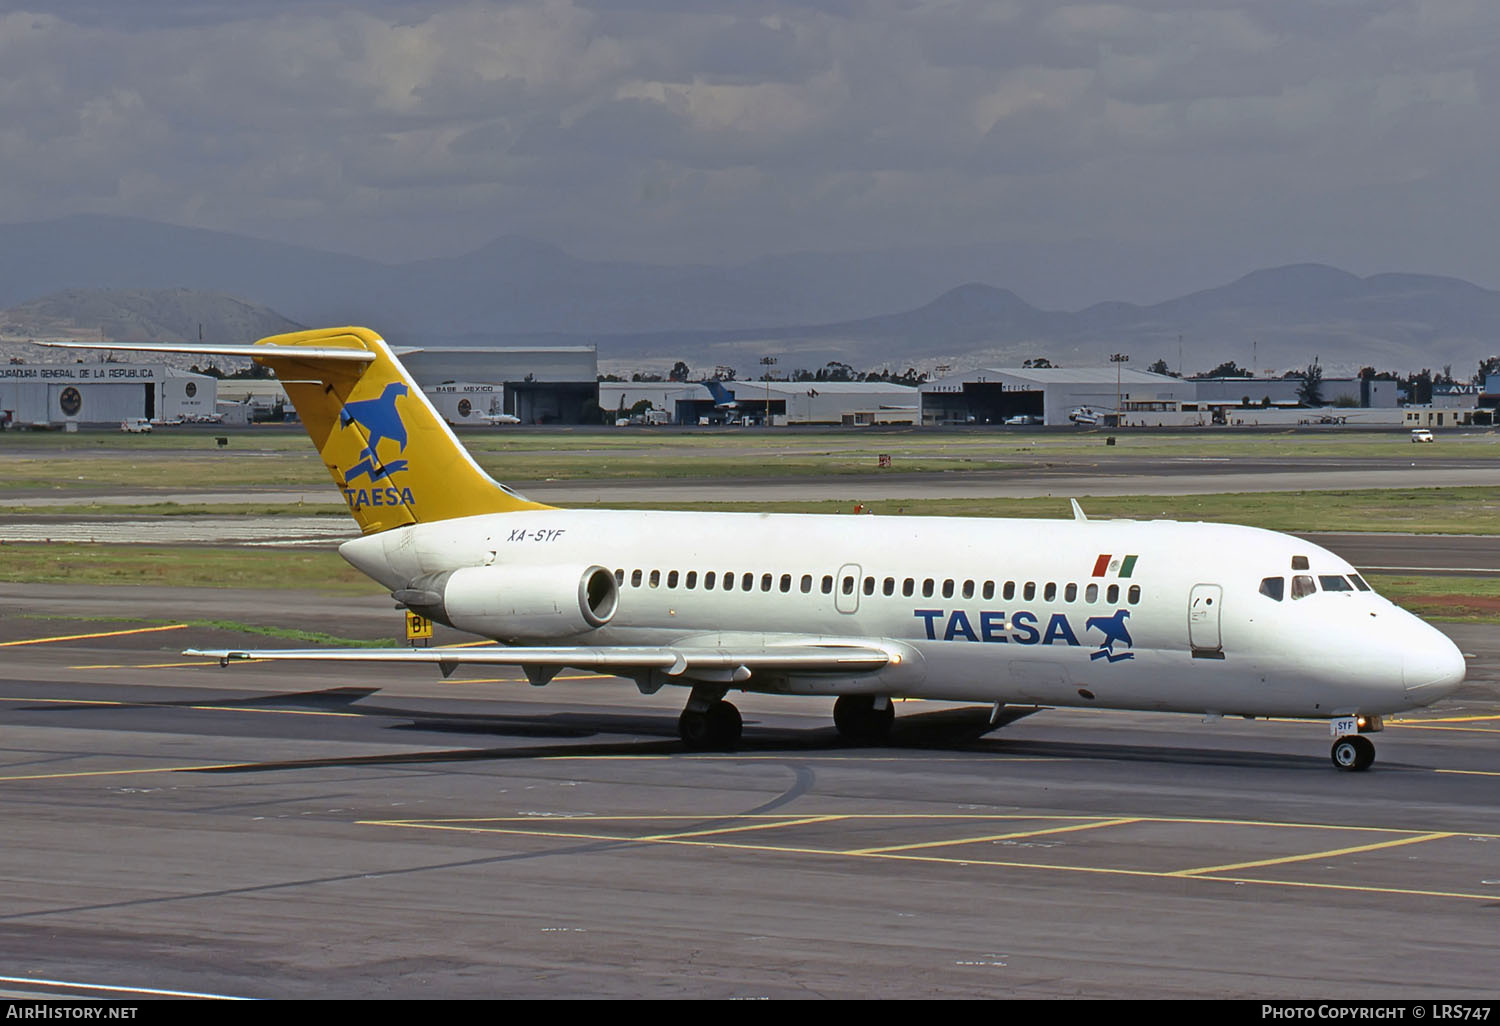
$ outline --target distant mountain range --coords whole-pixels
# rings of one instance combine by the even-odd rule
[[[1399,371],[1451,366],[1458,377],[1468,377],[1481,358],[1500,352],[1500,294],[1458,279],[1414,274],[1381,274],[1362,278],[1328,266],[1303,264],[1256,271],[1226,285],[1147,306],[1111,301],[1074,312],[1040,310],[1004,288],[937,280],[942,271],[889,253],[868,256],[799,254],[730,267],[679,267],[579,260],[555,248],[523,239],[500,239],[468,255],[396,265],[221,233],[120,218],[81,216],[53,221],[0,226],[0,308],[0,334],[55,332],[61,337],[192,338],[239,341],[305,325],[362,323],[400,344],[597,344],[602,363],[647,367],[683,359],[696,369],[727,363],[747,375],[763,356],[776,355],[778,372],[838,360],[859,368],[1012,365],[1037,356],[1065,366],[1100,365],[1118,351],[1142,368],[1158,358],[1191,374],[1225,360],[1276,373],[1319,359],[1331,374],[1368,365]]]

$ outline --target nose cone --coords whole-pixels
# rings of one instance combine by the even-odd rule
[[[1414,706],[1425,706],[1452,693],[1463,683],[1466,673],[1466,665],[1462,654],[1453,642],[1436,630],[1423,624],[1424,631],[1409,641],[1402,651],[1402,667],[1406,698]]]

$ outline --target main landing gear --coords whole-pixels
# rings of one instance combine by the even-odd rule
[[[835,725],[840,735],[847,741],[857,744],[882,744],[889,738],[894,720],[894,706],[887,696],[855,695],[843,695],[836,700],[833,713]]]
[[[1334,741],[1331,751],[1331,760],[1338,769],[1348,771],[1362,771],[1368,769],[1375,759],[1375,747],[1368,738],[1356,734],[1339,737]]]
[[[679,720],[679,735],[688,748],[695,751],[714,750],[731,750],[737,745],[742,735],[743,721],[737,707],[722,698],[723,691],[711,692],[695,688]]]

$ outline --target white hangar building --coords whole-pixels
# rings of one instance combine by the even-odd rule
[[[920,414],[920,398],[915,388],[905,385],[873,382],[711,381],[700,383],[643,382],[606,382],[599,384],[600,403],[606,413],[629,410],[642,398],[650,401],[655,409],[664,410],[675,424],[726,423],[773,424],[823,424],[857,426],[880,424],[917,424]]]
[[[13,364],[0,367],[0,418],[21,426],[100,425],[117,425],[122,421],[143,418],[162,422],[215,414],[217,380],[210,376],[192,373],[161,365],[122,363],[79,364]]]
[[[1083,407],[1112,413],[1118,407],[1126,411],[1174,411],[1197,400],[1196,382],[1150,372],[1111,367],[1002,369],[986,368],[948,376],[919,386],[923,425],[958,424],[1001,424],[1021,416],[1049,425],[1067,424],[1070,411]]]
[[[470,418],[460,415],[458,404],[465,396],[454,392],[436,392],[437,386],[461,386],[469,389],[469,410],[513,415],[525,423],[586,423],[592,405],[598,403],[597,350],[592,346],[517,347],[457,346],[399,347],[394,351],[415,380],[453,423],[463,423]],[[477,389],[484,385],[493,389],[481,399]]]

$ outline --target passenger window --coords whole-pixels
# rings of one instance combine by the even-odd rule
[[[780,581],[780,591],[783,593],[787,593],[791,591],[792,583],[792,578],[790,574],[782,574]]]
[[[863,593],[868,596],[869,596],[874,594],[875,586],[875,579],[871,576],[864,578]]]
[[[697,582],[697,571],[690,571],[686,573],[685,580],[685,587],[690,590],[695,589]]]
[[[705,590],[710,590],[714,588],[716,581],[716,573],[712,571],[704,573],[704,586]]]
[[[679,577],[679,572],[675,570],[669,572],[667,580],[667,588],[677,588]]]
[[[842,581],[842,593],[846,595],[850,595],[854,594],[855,588],[855,578],[852,576],[845,576]]]
[[[965,580],[962,587],[962,594],[965,599],[971,599],[974,595],[974,581],[970,580]]]
[[[1107,597],[1107,603],[1112,605],[1118,603],[1119,597],[1119,586],[1113,584],[1108,586]]]
[[[750,572],[743,572],[741,578],[741,590],[746,591],[754,591],[754,574]]]
[[[824,575],[821,584],[821,590],[823,594],[831,594],[833,590],[833,577],[830,575]]]
[[[1129,590],[1127,600],[1130,605],[1135,605],[1139,603],[1141,595],[1141,589],[1139,585],[1132,585]]]
[[[1259,593],[1279,602],[1284,599],[1284,577],[1271,577],[1261,580]]]
[[[722,585],[723,590],[730,591],[734,590],[735,584],[735,576],[734,572],[723,572]]]
[[[1050,602],[1055,600],[1057,592],[1057,588],[1055,583],[1049,582],[1045,585],[1044,592],[1044,600]]]
[[[923,597],[932,597],[935,589],[935,584],[934,580],[929,578],[923,581],[922,591]]]
[[[801,592],[807,594],[812,591],[813,579],[811,575],[804,575],[801,579]]]
[[[643,571],[640,569],[636,569],[632,571],[631,580],[631,587],[640,587],[643,580]]]
[[[903,580],[902,589],[902,594],[906,597],[910,597],[914,594],[915,588],[915,581],[911,578],[907,578]]]
[[[1066,602],[1071,603],[1075,602],[1077,598],[1078,586],[1074,583],[1070,583],[1066,585],[1064,593],[1064,598]]]
[[[1015,597],[1015,582],[1011,581],[1006,581],[1003,590],[1003,598],[1008,601]]]
[[[991,580],[984,581],[982,596],[985,600],[993,599],[995,594],[995,583]]]
[[[1313,577],[1306,575],[1296,575],[1292,578],[1291,597],[1295,600],[1314,594],[1317,590]]]
[[[1028,601],[1034,599],[1036,595],[1036,586],[1034,582],[1026,582],[1023,589],[1023,598]]]
[[[761,590],[764,592],[768,592],[772,590],[773,580],[773,575],[768,573],[762,575],[761,582]]]
[[[882,589],[884,596],[893,596],[895,592],[895,579],[888,577],[884,579]]]
[[[1087,587],[1085,593],[1085,601],[1091,604],[1097,602],[1098,598],[1098,584],[1091,583]]]
[[[617,586],[624,586],[625,574],[623,568],[615,570],[615,577]]]
[[[1360,575],[1356,574],[1350,574],[1350,579],[1359,591],[1371,591],[1370,586],[1364,581]]]
[[[1350,584],[1344,577],[1336,575],[1319,575],[1318,579],[1322,590],[1329,592],[1346,592],[1354,590]]]
[[[944,598],[951,598],[954,593],[954,581],[950,579],[945,579],[943,583],[942,594]]]

